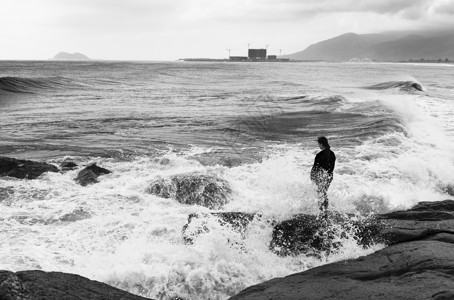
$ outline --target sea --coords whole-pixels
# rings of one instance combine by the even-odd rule
[[[116,62],[0,61],[0,156],[47,162],[58,166],[64,161],[74,161],[79,167],[75,170],[58,173],[46,173],[34,180],[0,177],[0,270],[39,270],[75,273],[152,299],[227,299],[247,287],[277,277],[282,277],[332,262],[366,255],[383,248],[381,243],[365,249],[348,236],[336,252],[317,255],[304,254],[281,256],[269,249],[273,225],[263,219],[286,220],[298,214],[318,214],[318,199],[309,175],[318,147],[317,136],[326,136],[337,158],[333,181],[328,191],[330,210],[363,216],[408,209],[420,201],[437,201],[452,198],[454,187],[454,64],[371,63],[175,62]],[[158,179],[167,179],[179,174],[208,174],[226,181],[232,190],[225,205],[217,210],[150,194],[148,186]],[[240,212],[259,214],[261,218],[251,223],[243,235],[228,226],[213,226],[190,243],[185,243],[181,232],[191,213]],[[82,187],[73,180],[82,168],[92,162],[113,172],[99,177],[99,183]]]

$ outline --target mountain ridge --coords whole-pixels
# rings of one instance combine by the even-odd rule
[[[311,45],[302,51],[284,56],[293,60],[307,60],[338,61],[348,61],[355,58],[369,58],[375,61],[398,61],[421,60],[434,60],[443,59],[454,60],[454,32],[434,34],[410,33],[386,33],[358,34],[350,32]]]

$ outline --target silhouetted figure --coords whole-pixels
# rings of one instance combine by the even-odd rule
[[[331,151],[327,138],[322,136],[317,139],[321,151],[316,155],[313,167],[312,168],[310,177],[313,182],[317,185],[317,193],[320,199],[320,209],[322,212],[327,210],[328,206],[328,202],[327,191],[333,179],[333,171],[335,166],[335,162],[336,158],[334,152]]]

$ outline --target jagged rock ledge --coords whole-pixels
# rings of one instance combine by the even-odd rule
[[[437,202],[422,202],[410,210],[391,213],[379,216],[385,225],[382,235],[388,242],[388,247],[370,255],[351,260],[342,261],[326,265],[281,278],[276,278],[260,284],[249,287],[232,297],[231,300],[300,299],[448,299],[454,299],[454,200],[449,200]]]
[[[19,299],[34,300],[39,300],[43,299],[50,300],[78,300],[82,299],[99,300],[110,300],[114,299],[129,300],[144,300],[149,299],[138,296],[100,282],[90,280],[79,275],[56,272],[47,272],[36,270],[32,271],[21,271],[16,273],[8,271],[0,271],[0,299],[5,300],[15,300]]]

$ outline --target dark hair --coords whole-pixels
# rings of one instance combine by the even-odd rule
[[[330,147],[330,146],[326,137],[322,136],[321,136],[317,138],[318,143],[320,144],[324,147],[329,149]]]

